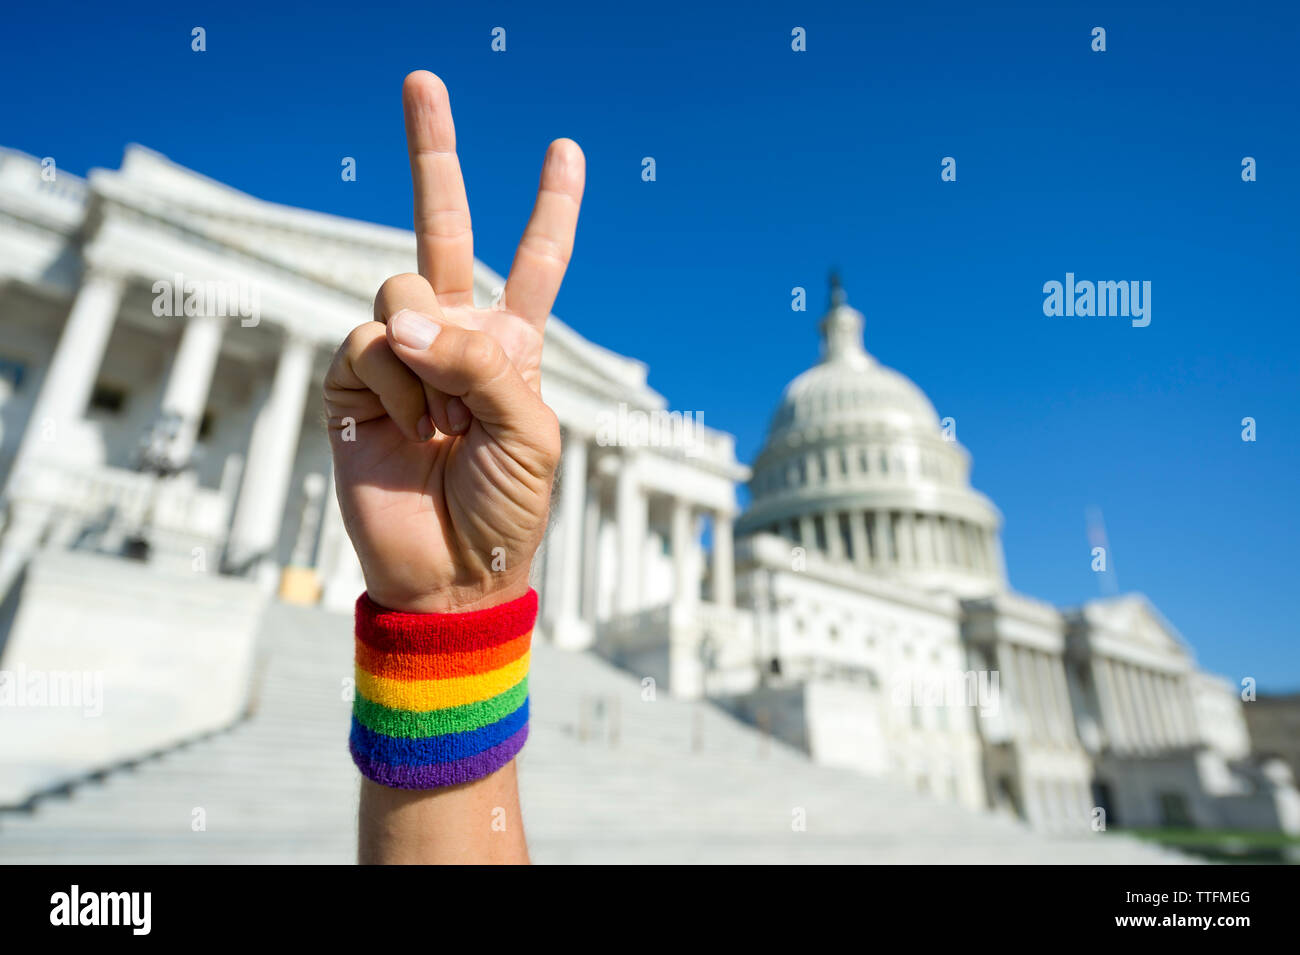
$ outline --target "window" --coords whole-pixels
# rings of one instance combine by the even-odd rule
[[[213,412],[209,409],[204,412],[201,419],[197,434],[197,441],[204,441],[209,438],[215,425],[215,418]]]
[[[824,552],[828,550],[827,536],[824,518],[820,515],[816,515],[813,519],[815,540],[815,545],[818,550]]]
[[[26,366],[22,361],[0,357],[0,396],[20,390],[26,373]]]
[[[102,383],[94,386],[89,403],[89,408],[92,410],[114,415],[120,414],[126,404],[127,392],[123,389]]]
[[[842,546],[843,552],[850,561],[856,560],[857,556],[854,551],[849,515],[845,513],[839,513],[838,518],[839,532],[841,536]]]

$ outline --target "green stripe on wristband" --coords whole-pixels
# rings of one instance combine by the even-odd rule
[[[359,723],[372,731],[396,738],[418,738],[476,730],[506,717],[519,708],[528,696],[528,680],[526,676],[522,681],[499,695],[482,701],[439,710],[419,711],[391,708],[367,699],[358,692],[355,697],[353,713]]]

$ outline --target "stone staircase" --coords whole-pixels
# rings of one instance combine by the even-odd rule
[[[914,794],[898,784],[821,766],[705,704],[678,702],[661,693],[654,702],[643,701],[639,680],[592,656],[538,646],[534,649],[532,736],[520,759],[522,796],[531,852],[538,863],[1068,863],[1127,864],[1189,861],[1182,857],[1114,834],[1047,837],[1013,821],[970,812]],[[320,611],[273,604],[262,625],[253,712],[233,727],[38,798],[32,808],[0,812],[0,863],[349,863],[354,859],[357,779],[345,749],[349,715],[344,683],[352,677],[350,619]],[[791,826],[798,810],[807,821],[803,832]]]

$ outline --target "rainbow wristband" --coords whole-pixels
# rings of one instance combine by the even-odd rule
[[[352,758],[364,776],[388,788],[431,789],[471,781],[488,775],[506,765],[522,749],[528,733],[528,676],[531,636],[538,609],[538,595],[532,590],[516,600],[488,609],[459,614],[412,614],[384,610],[363,593],[356,603],[356,685],[350,741]]]

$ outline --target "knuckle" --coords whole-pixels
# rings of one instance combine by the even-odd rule
[[[381,330],[372,322],[367,322],[353,328],[346,337],[336,353],[336,360],[356,356],[374,339],[376,332]]]
[[[383,322],[408,302],[420,300],[431,293],[430,286],[424,277],[416,273],[407,272],[391,276],[382,283],[375,296],[373,310],[375,321]]]
[[[542,445],[541,449],[545,458],[552,468],[558,465],[561,458],[563,444],[561,436],[561,426],[557,413],[547,405],[543,405],[542,422],[538,432]]]
[[[461,363],[466,370],[477,378],[488,378],[493,377],[503,371],[507,360],[501,347],[491,336],[481,332],[474,332],[466,335],[461,348]]]
[[[571,258],[571,248],[563,241],[554,237],[537,232],[526,235],[520,243],[520,248],[542,260],[554,262],[567,267]]]
[[[472,220],[468,210],[459,208],[419,209],[415,217],[415,232],[439,239],[458,239],[472,233]]]

